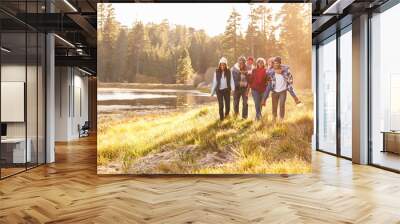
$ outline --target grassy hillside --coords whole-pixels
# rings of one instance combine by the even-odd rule
[[[253,103],[250,99],[249,112],[249,119],[245,120],[232,116],[221,123],[218,118],[218,109],[216,104],[209,105],[188,111],[167,114],[128,118],[121,120],[114,120],[107,117],[99,117],[98,140],[98,159],[99,173],[180,173],[191,174],[200,173],[204,174],[215,173],[227,174],[256,173],[306,173],[311,171],[311,138],[313,130],[312,94],[308,91],[299,94],[304,103],[303,107],[296,107],[289,94],[287,102],[287,116],[284,122],[272,122],[271,107],[271,101],[267,102],[267,107],[263,109],[263,120],[254,122],[254,108]]]

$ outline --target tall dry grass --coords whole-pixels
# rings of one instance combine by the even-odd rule
[[[154,115],[137,118],[126,118],[122,120],[100,117],[98,133],[98,166],[106,166],[111,163],[118,163],[123,165],[122,173],[128,173],[133,172],[131,168],[138,159],[167,150],[172,150],[189,145],[195,146],[196,150],[189,153],[181,153],[172,161],[162,162],[149,172],[156,173],[172,173],[225,174],[230,173],[234,174],[251,173],[263,174],[270,173],[306,173],[311,171],[311,138],[313,131],[313,107],[311,91],[303,91],[298,93],[303,102],[303,107],[297,107],[289,95],[287,101],[287,116],[283,122],[272,120],[270,100],[263,112],[263,118],[259,121],[254,121],[254,106],[251,99],[249,107],[249,119],[244,120],[232,116],[221,123],[218,119],[218,109],[216,104],[210,105],[184,112],[176,112],[161,116]],[[230,154],[233,159],[226,163],[213,165],[201,165],[202,158],[209,154]],[[137,169],[135,173],[141,173]]]

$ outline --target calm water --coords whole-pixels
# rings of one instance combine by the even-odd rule
[[[203,93],[197,90],[187,90],[165,89],[137,89],[115,88],[100,88],[98,91],[98,111],[101,113],[110,113],[117,114],[131,111],[143,113],[147,113],[156,112],[162,110],[166,111],[181,108],[188,108],[207,103],[216,101],[216,97],[211,97],[209,93]]]

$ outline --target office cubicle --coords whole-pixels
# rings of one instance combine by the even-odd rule
[[[1,68],[0,77],[0,118],[2,133],[0,148],[0,179],[4,178],[37,166],[41,164],[45,163],[45,52],[45,35],[39,31],[27,25],[13,17],[12,15],[17,15],[21,16],[21,13],[35,13],[45,10],[43,1],[21,1],[15,4],[5,1],[0,4],[1,9],[0,14],[0,19],[10,21],[12,25],[5,23],[0,23],[0,43],[1,49],[0,64]],[[14,10],[14,12],[9,14],[3,9],[10,10]]]

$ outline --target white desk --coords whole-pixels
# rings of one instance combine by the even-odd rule
[[[4,138],[6,139],[1,139],[1,141],[2,147],[6,146],[7,148],[11,146],[13,146],[12,151],[12,163],[20,163],[31,162],[31,148],[32,142],[30,138],[28,138],[26,142],[28,143],[26,149],[26,153],[25,150],[25,138]]]

